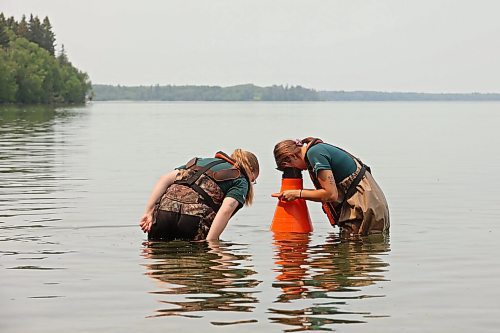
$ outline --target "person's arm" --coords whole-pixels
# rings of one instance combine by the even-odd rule
[[[241,204],[235,199],[231,197],[227,197],[223,200],[222,204],[213,221],[208,234],[206,238],[207,241],[217,240],[226,227],[228,222],[236,208]]]
[[[154,208],[156,203],[165,192],[168,187],[174,182],[179,171],[178,170],[174,170],[162,176],[161,176],[155,185],[146,205],[144,214],[141,218],[140,223],[141,229],[145,232],[149,232],[153,221],[153,214]]]
[[[318,171],[318,179],[322,189],[317,189],[309,190],[311,189],[295,190],[288,190],[278,193],[271,194],[273,197],[277,197],[281,200],[287,201],[291,201],[300,198],[307,200],[319,202],[332,202],[337,200],[338,196],[337,188],[334,177],[332,171],[327,169],[323,169]]]

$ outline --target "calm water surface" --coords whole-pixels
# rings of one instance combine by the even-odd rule
[[[500,324],[499,241],[500,204],[499,103],[108,103],[95,103],[81,108],[0,107],[0,332],[134,332],[171,329],[181,332],[285,331],[390,332],[497,332]],[[315,230],[309,235],[274,235],[268,230],[277,202],[269,195],[280,188],[281,174],[273,168],[272,147],[283,138],[300,138],[314,135],[346,148],[369,164],[389,200],[392,227],[390,237],[373,237],[350,242],[340,241],[317,205],[308,203]],[[231,221],[220,242],[211,244],[182,242],[148,243],[137,224],[156,178],[194,156],[212,156],[218,149],[230,152],[238,146],[257,153],[261,166],[254,206],[241,210]],[[313,187],[307,178],[304,187]]]

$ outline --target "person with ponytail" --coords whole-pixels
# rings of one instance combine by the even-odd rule
[[[385,197],[381,189],[372,176],[370,168],[359,159],[341,148],[328,144],[317,138],[310,137],[300,140],[284,140],[275,145],[274,155],[278,170],[283,170],[287,168],[296,168],[302,170],[308,170],[316,189],[289,190],[271,195],[281,200],[290,201],[299,198],[312,201],[321,202],[328,219],[333,226],[339,225],[342,236],[363,235],[388,232],[390,226],[388,205]]]
[[[200,241],[201,240],[217,240],[226,227],[229,220],[243,205],[250,205],[253,200],[253,185],[259,174],[259,164],[257,158],[253,153],[239,149],[237,149],[229,156],[220,151],[212,158],[193,158],[185,164],[162,176],[155,185],[147,203],[145,212],[140,221],[140,226],[144,233],[148,232],[148,240],[168,240],[179,239]]]

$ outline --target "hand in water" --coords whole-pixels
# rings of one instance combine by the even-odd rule
[[[140,221],[140,226],[143,232],[149,232],[153,223],[153,218],[152,213],[147,213],[143,215]]]

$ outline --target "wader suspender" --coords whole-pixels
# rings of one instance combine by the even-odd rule
[[[246,172],[244,168],[240,168],[236,162],[230,157],[228,155],[221,151],[218,151],[215,156],[215,158],[223,159],[224,160],[232,165],[244,176],[248,183],[247,191],[249,191],[250,187],[250,181],[249,177]]]
[[[209,206],[216,212],[218,211],[220,207],[214,203],[213,199],[199,186],[195,183],[201,176],[203,174],[208,170],[214,166],[226,162],[223,160],[218,160],[210,163],[200,169],[194,174],[189,178],[185,180],[177,180],[173,183],[186,186],[191,188],[195,191],[202,196],[205,201],[205,203]],[[194,164],[196,164],[196,160]]]
[[[361,165],[361,168],[357,175],[351,183],[345,193],[342,201],[337,205],[330,202],[323,202],[322,205],[323,210],[327,216],[332,226],[334,226],[339,221],[342,208],[345,202],[356,193],[356,188],[359,183],[365,174],[367,170],[371,172],[370,168],[366,165],[359,159],[350,153],[339,147],[330,145],[346,153],[347,154]],[[313,146],[319,143],[323,143],[323,141],[315,137],[308,145],[305,155],[306,164],[312,180],[314,184],[317,189],[322,188],[315,174],[307,157],[307,151]]]

